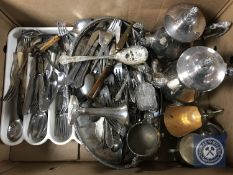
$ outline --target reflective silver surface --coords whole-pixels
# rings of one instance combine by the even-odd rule
[[[87,18],[85,19],[81,19],[77,21],[76,22],[74,26],[73,31],[74,31],[78,34],[80,34],[92,21],[92,19],[91,18]]]
[[[222,22],[214,23],[206,27],[204,32],[203,35],[203,39],[205,40],[209,38],[215,37],[216,38],[221,36],[228,32],[230,30],[232,23],[229,21],[220,21]]]
[[[178,60],[177,65],[177,69],[178,77],[182,84],[188,88],[192,88],[199,91],[209,91],[214,89],[218,87],[224,79],[227,68],[227,66],[220,54],[212,49],[207,47],[201,46],[195,46],[197,47],[192,47],[183,52],[179,59]]]
[[[160,141],[159,138],[159,133],[157,129],[153,127],[154,126],[148,123],[137,123],[129,129],[127,136],[127,144],[132,153],[133,153],[137,156],[147,157],[152,155],[158,150]]]
[[[202,34],[204,30],[206,25],[206,21],[204,16],[199,8],[193,5],[189,4],[181,4],[175,6],[168,10],[167,15],[166,13],[164,25],[167,32],[170,36],[179,41],[182,42],[186,43],[187,42],[191,42],[199,38]]]
[[[195,164],[194,163],[194,155],[193,157],[195,149],[194,141],[194,137],[198,135],[199,134],[194,133],[190,133],[192,134],[189,134],[182,138],[179,144],[179,152],[181,156],[182,159],[187,163],[191,165]]]
[[[79,104],[78,100],[76,96],[72,95],[70,98],[69,107],[69,116],[68,118],[76,118],[81,115],[87,115],[91,117],[96,117],[96,116],[100,117],[104,117],[108,119],[112,119],[117,120],[120,124],[124,125],[128,125],[129,123],[129,118],[128,107],[126,104],[122,104],[117,107],[111,107],[93,108],[84,108],[79,106]],[[75,120],[77,119],[73,119]],[[71,117],[70,116],[71,114]]]
[[[178,59],[183,50],[185,49],[183,43],[181,43],[169,36],[164,27],[163,27],[156,29],[156,32],[149,35],[146,35],[145,38],[146,42],[149,43],[149,44],[152,49],[156,54],[157,58],[165,60],[171,60]]]
[[[59,62],[62,64],[66,64],[70,63],[88,61],[100,59],[113,59],[117,61],[121,62],[127,65],[133,65],[142,64],[147,61],[148,56],[148,52],[146,48],[142,46],[131,46],[131,47],[124,49],[113,55],[103,56],[75,56],[61,55],[59,59]]]
[[[11,121],[8,127],[7,134],[7,136],[9,140],[14,142],[15,141],[16,141],[21,137],[23,132],[23,128],[22,123],[20,119],[15,119],[17,120],[13,120],[12,123]]]

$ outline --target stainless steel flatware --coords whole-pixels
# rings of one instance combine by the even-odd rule
[[[54,135],[60,139],[61,140],[67,140],[70,136],[72,130],[72,126],[70,124],[68,120],[68,112],[69,94],[68,88],[69,87],[65,86],[61,89],[60,89],[57,95],[56,100],[56,104],[55,113],[56,111],[55,120]]]
[[[14,108],[12,109],[16,112],[13,112],[13,114],[10,119],[8,128],[7,132],[7,136],[10,141],[14,142],[18,140],[22,135],[23,131],[23,127],[21,119],[19,118],[18,109],[17,111],[18,105],[18,97],[19,89],[17,89],[16,92],[15,100],[12,99],[13,106]]]
[[[78,88],[82,86],[85,75],[85,71],[86,72],[88,68],[90,63],[86,63],[82,64],[78,63],[80,64],[75,64],[70,71],[67,78],[68,82],[68,85],[74,82],[76,76],[77,80],[77,83],[76,81],[75,87]],[[97,39],[99,35],[99,31],[94,31],[96,32],[93,32],[86,46],[84,51],[83,51],[82,55],[87,55],[90,50],[94,44]]]
[[[85,76],[87,75],[91,62],[92,61],[87,61],[89,62],[85,62],[79,65],[83,65],[80,68],[80,69],[77,74],[74,80],[74,84],[73,82],[75,88],[79,88],[83,85]],[[98,44],[98,41],[95,41],[95,42],[92,46],[90,50],[88,55],[92,56],[95,52]],[[91,69],[90,74],[92,74],[92,70]]]

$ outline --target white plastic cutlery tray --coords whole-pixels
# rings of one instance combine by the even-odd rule
[[[31,139],[29,135],[28,136],[28,131],[30,119],[30,114],[24,116],[22,123],[23,123],[23,133],[21,137],[21,138],[14,142],[10,141],[7,136],[7,132],[10,121],[10,119],[15,112],[14,111],[11,102],[3,102],[2,108],[1,127],[1,139],[4,144],[9,145],[11,146],[20,144],[24,140],[30,144],[33,145],[40,145],[44,143],[48,140],[50,140],[54,143],[58,145],[62,145],[67,143],[72,140],[74,140],[78,143],[81,143],[80,142],[76,136],[74,126],[72,126],[72,132],[70,136],[67,140],[63,141],[58,140],[57,137],[56,138],[54,134],[55,120],[55,103],[53,102],[50,106],[48,112],[47,132],[46,135],[43,140],[37,142]],[[34,28],[30,27],[18,27],[11,30],[11,31],[8,36],[7,47],[5,71],[4,84],[4,90],[3,94],[5,95],[10,85],[10,73],[13,60],[13,55],[16,49],[17,43],[17,38],[19,38],[21,34],[22,30],[26,30],[31,29],[38,30],[44,33],[51,34],[57,34],[57,27],[38,27]],[[27,73],[27,82],[29,79],[29,73]],[[27,66],[27,71],[30,70],[29,67],[29,63]],[[71,30],[71,27],[67,29]]]

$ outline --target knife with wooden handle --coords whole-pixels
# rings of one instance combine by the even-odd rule
[[[107,77],[112,69],[112,68],[114,64],[111,64],[105,67],[105,68],[101,74],[97,79],[95,83],[90,91],[88,95],[89,98],[94,99],[97,95],[103,85],[104,81]],[[121,40],[117,43],[116,47],[117,51],[121,50],[121,48],[122,50],[125,44],[128,39],[128,37],[131,31],[132,31],[133,23],[132,23],[126,30],[120,39]]]
[[[110,72],[112,68],[112,65],[107,65],[109,66],[106,66],[102,73],[100,75],[97,79],[95,83],[92,88],[88,94],[88,97],[92,99],[94,99],[97,95],[103,85],[105,79],[106,79]]]
[[[44,43],[43,44],[39,49],[41,50],[39,51],[43,51],[41,52],[45,51],[50,47],[60,40],[60,37],[57,35],[54,36],[49,39],[49,40]]]

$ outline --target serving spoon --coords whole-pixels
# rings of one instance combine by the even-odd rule
[[[106,56],[73,56],[61,55],[59,59],[59,62],[62,64],[66,64],[74,62],[79,62],[92,60],[101,59],[113,59],[117,61],[121,62],[127,65],[132,65],[141,64],[145,62],[147,60],[148,56],[148,52],[146,48],[142,46],[132,46],[130,47],[125,49],[115,54]]]

